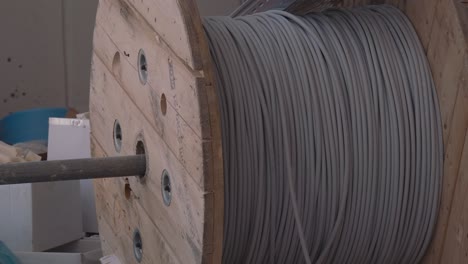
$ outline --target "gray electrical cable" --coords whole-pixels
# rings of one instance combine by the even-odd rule
[[[220,103],[225,174],[225,213],[223,263],[417,263],[422,257],[430,241],[437,216],[441,187],[443,152],[441,124],[437,98],[430,70],[423,49],[409,20],[396,8],[389,6],[371,6],[349,10],[336,9],[300,17],[281,11],[271,11],[243,17],[207,17],[204,24],[217,72],[216,78]]]

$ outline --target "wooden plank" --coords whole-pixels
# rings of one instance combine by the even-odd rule
[[[106,186],[112,180],[106,179],[98,179],[93,181],[95,192],[96,207],[98,214],[98,223],[99,227],[101,244],[103,255],[108,255],[113,254],[117,256],[122,263],[134,263],[135,259],[130,249],[132,248],[132,236],[133,232],[130,226],[127,226],[124,222],[124,227],[128,228],[122,228],[118,225],[126,214],[122,211],[120,206],[111,205],[112,202],[115,203],[114,198],[106,199],[102,196],[102,186]],[[93,136],[91,140],[92,155],[95,157],[107,157],[107,155]],[[142,263],[150,263],[147,256],[145,254],[143,257]],[[111,206],[113,213],[106,215],[105,214]],[[169,263],[177,263],[173,261],[169,261]],[[118,182],[119,178],[114,181]],[[159,248],[153,249],[158,250]]]
[[[466,49],[462,31],[456,15],[456,10],[451,0],[441,0],[434,21],[431,38],[428,48],[427,55],[433,74],[434,81],[436,86],[439,99],[441,114],[445,133],[444,136],[444,141],[447,145],[449,131],[447,131],[450,126],[459,85],[461,79],[468,69],[464,68]]]
[[[456,9],[458,14],[458,18],[460,21],[461,28],[463,32],[465,38],[465,42],[468,43],[468,2],[465,0],[453,0]]]
[[[142,134],[145,142],[148,158],[148,178],[144,185],[134,178],[128,179],[131,187],[139,198],[136,202],[143,207],[143,211],[139,211],[138,214],[148,213],[149,217],[155,222],[160,230],[163,240],[172,248],[181,250],[180,256],[186,256],[182,259],[182,263],[188,263],[201,258],[203,229],[203,192],[197,184],[188,174],[163,140],[145,118],[141,115],[131,115],[127,113],[138,113],[138,109],[131,99],[118,92],[122,90],[112,75],[95,55],[92,66],[93,80],[92,93],[94,98],[90,106],[91,113],[100,113],[102,118],[95,120],[91,115],[92,134],[110,155],[118,155],[113,148],[112,132],[115,120],[119,120],[121,125],[123,142],[121,154],[134,154],[137,138]],[[174,197],[173,201],[169,207],[164,206],[161,195],[161,174],[164,169],[170,172]],[[115,96],[115,100],[107,100],[104,110],[100,102],[105,101],[109,94]],[[116,191],[116,186],[108,185],[108,192]],[[119,198],[124,199],[123,188],[118,188],[120,194]],[[96,128],[97,121],[100,126]]]
[[[97,209],[112,216],[111,220],[103,217],[98,217],[98,221],[103,252],[104,255],[108,255],[113,254],[117,256],[122,263],[137,263],[133,253],[133,237],[134,227],[130,226],[128,218],[131,213],[135,213],[131,207],[122,208],[117,198],[113,199],[108,202],[101,195],[107,193],[108,187],[102,187],[108,184],[110,180],[95,180],[94,186],[96,191],[96,203]],[[143,248],[143,257],[141,263],[151,264],[154,263],[167,263],[176,264],[183,263],[175,257],[178,256],[169,248],[165,242],[161,240],[156,228],[142,221],[137,226],[142,234]],[[146,252],[151,252],[154,254],[146,254]],[[143,213],[138,215],[145,217]]]
[[[425,50],[427,50],[428,46],[431,41],[433,32],[431,31],[434,27],[435,19],[434,19],[436,12],[441,11],[437,9],[439,9],[441,4],[441,0],[424,0],[423,2],[418,0],[398,0],[400,9],[402,9],[410,19],[414,27]]]
[[[203,172],[204,174],[202,147],[202,141],[187,124],[184,118],[177,113],[171,105],[167,105],[166,115],[163,115],[159,107],[159,98],[157,107],[152,106],[155,100],[153,96],[144,96],[143,91],[140,91],[139,95],[132,98],[138,97],[142,100],[130,100],[139,104],[135,103],[135,111],[139,111],[144,119],[148,122],[160,137],[162,137],[171,150],[177,157],[178,161],[190,172],[189,175],[197,181],[198,185],[202,188],[204,184]],[[136,79],[132,86],[128,83],[132,80],[126,77],[123,82],[129,86],[121,86],[114,78],[113,87],[108,88],[108,93],[118,98],[121,96],[125,97],[128,96],[127,90],[122,87],[134,87],[139,84]],[[100,75],[106,73],[113,78],[111,73],[100,59],[101,55],[96,55],[99,64],[103,65],[104,70],[99,72]],[[155,92],[148,92],[148,94],[155,94]],[[148,115],[153,115],[153,118],[149,118]],[[150,112],[145,112],[149,109]],[[133,93],[137,94],[134,90]]]
[[[116,200],[106,200],[100,195],[104,194],[103,189],[103,185],[108,184],[109,180],[95,180],[94,185],[96,192],[96,209],[99,209],[102,214],[107,214],[112,215],[112,219],[99,215],[98,218],[100,238],[104,255],[108,255],[113,254],[117,256],[122,263],[137,263],[133,254],[133,233],[134,231],[127,221],[126,217],[130,211],[125,211]],[[156,263],[172,263],[170,264],[182,263],[175,258],[176,254],[172,253],[163,241],[159,240],[159,236],[155,235],[153,230],[140,229],[140,232],[149,231],[148,233],[142,234],[143,248],[143,258],[141,262],[149,264]],[[157,253],[155,254],[144,254],[149,251]],[[115,228],[122,225],[127,228]],[[150,227],[141,225],[144,228]],[[106,186],[105,191],[109,190]]]
[[[101,201],[110,201],[98,207],[102,212],[112,216],[111,220],[110,218],[100,219],[99,224],[104,221],[111,226],[113,235],[122,236],[116,241],[126,246],[115,253],[124,258],[126,263],[131,263],[136,262],[133,253],[132,240],[134,231],[137,227],[141,234],[144,252],[143,257],[147,263],[197,263],[195,258],[187,258],[183,257],[185,248],[176,249],[170,246],[163,237],[160,227],[154,224],[146,212],[137,202],[131,202],[135,200],[134,198],[124,202],[124,196],[117,192],[124,190],[125,182],[111,179],[106,179],[94,185],[99,196],[97,198]],[[110,244],[115,245],[114,238]],[[188,259],[190,262],[183,262]],[[115,192],[109,192],[110,189]],[[108,236],[107,232],[104,237]]]
[[[94,49],[110,70],[116,52],[120,52],[120,58],[121,66],[120,73],[125,75],[118,78],[134,101],[142,102],[150,96],[149,91],[154,92],[156,102],[152,103],[159,107],[159,100],[162,93],[166,95],[168,104],[176,108],[177,113],[179,113],[200,138],[201,136],[200,111],[198,103],[198,90],[204,88],[200,82],[203,76],[199,71],[194,71],[173,55],[161,39],[145,22],[138,14],[122,16],[120,10],[124,7],[117,2],[106,0],[110,6],[108,9],[98,11],[94,35],[95,45]],[[144,50],[148,64],[148,85],[140,85],[137,70],[138,53],[140,49]],[[153,119],[151,113],[155,109],[141,109],[144,113],[148,112],[148,118]],[[114,19],[109,20],[103,17],[102,12]],[[132,88],[137,85],[142,86],[141,90]]]
[[[201,106],[202,120],[202,126],[206,124],[210,130],[211,141],[204,140],[203,147],[205,174],[205,189],[206,193],[205,200],[205,218],[204,246],[203,259],[202,263],[221,263],[222,259],[224,227],[224,179],[223,156],[221,137],[221,127],[219,99],[214,81],[214,66],[211,57],[206,36],[201,24],[193,21],[194,26],[193,30],[196,34],[199,41],[198,46],[203,60],[205,81],[205,89],[201,89],[199,95],[199,101]],[[203,122],[203,117],[207,117],[208,122]]]
[[[453,121],[449,130],[450,134],[447,144],[445,146],[444,176],[441,200],[439,212],[439,217],[431,246],[429,249],[425,259],[427,263],[440,263],[441,254],[444,249],[446,237],[446,233],[448,222],[448,217],[459,210],[453,206],[455,190],[459,176],[459,170],[462,152],[467,149],[467,145],[459,142],[464,142],[465,133],[468,127],[468,110],[466,106],[468,102],[465,89],[459,89],[459,93],[456,104],[455,104]],[[466,82],[462,85],[466,86]]]
[[[443,203],[442,213],[447,214],[446,210],[450,207],[449,214],[449,218],[447,222],[445,234],[443,241],[442,255],[438,263],[468,263],[468,257],[467,251],[468,247],[468,192],[466,191],[468,188],[468,140],[466,131],[463,138],[457,137],[458,145],[464,146],[462,158],[459,161],[459,169],[456,173],[458,177],[453,183],[453,186],[448,186],[444,188],[447,193],[452,190],[452,203]],[[457,105],[457,107],[459,102],[461,106],[456,108],[457,112],[464,113],[465,118],[464,122],[458,123],[458,127],[455,131],[460,133],[468,127],[468,108],[466,107],[468,103],[468,82],[465,82],[465,86],[460,88]],[[447,166],[453,165],[449,163]]]
[[[121,13],[123,17],[128,17],[141,16],[145,18],[145,23],[152,27],[157,34],[177,56],[187,63],[191,67],[195,70],[201,70],[202,66],[198,48],[193,46],[193,41],[190,36],[194,33],[190,32],[186,26],[190,19],[186,14],[181,12],[181,6],[185,6],[190,5],[189,1],[161,0],[124,0],[114,1],[109,0],[103,1],[99,2],[105,6],[105,8],[98,7],[104,12],[98,18],[114,20],[115,16],[105,13],[107,8],[111,7],[111,2],[121,6]],[[198,11],[196,8],[191,12],[197,12],[192,16],[198,16]]]
[[[167,248],[159,248],[155,252],[149,251],[149,263],[168,263],[154,255],[163,251],[168,253],[176,263],[220,263],[222,248],[224,194],[221,137],[218,102],[213,80],[213,68],[205,35],[194,0],[100,0],[94,35],[94,50],[91,89],[91,110],[92,132],[95,143],[101,146],[104,152],[110,155],[118,155],[114,149],[112,139],[113,120],[118,119],[122,126],[124,139],[121,154],[135,152],[136,137],[143,137],[150,155],[149,179],[143,185],[135,178],[129,178],[128,183],[134,196],[133,207],[125,209],[141,216],[140,220],[128,217],[117,225],[129,224],[136,225],[145,218],[147,225],[159,231],[154,236],[164,242]],[[118,253],[126,262],[133,263],[132,252],[126,247],[122,247],[129,234],[124,235],[106,227],[105,221],[103,227],[110,238],[103,243],[104,247]],[[122,190],[122,181],[117,180],[101,185],[97,190],[99,200],[118,199],[125,207],[128,202]],[[162,202],[160,177],[163,168],[169,170],[175,182],[173,186],[175,198],[168,209]],[[143,85],[138,78],[137,55],[140,49],[144,49],[148,64],[148,82]],[[112,218],[113,210],[106,208],[104,203],[98,217],[104,219]],[[167,109],[163,115],[161,108],[161,98],[165,96]],[[113,193],[115,197],[108,197],[109,193]]]
[[[120,61],[119,66],[119,84],[125,91],[116,91],[116,97],[129,96],[137,105],[140,111],[164,139],[177,156],[179,160],[202,187],[204,183],[202,162],[201,127],[197,101],[197,77],[193,77],[182,67],[175,66],[172,70],[174,79],[178,81],[171,81],[168,61],[170,57],[165,54],[162,49],[158,49],[156,43],[142,37],[144,34],[137,30],[131,32],[137,35],[132,38],[126,34],[131,29],[126,27],[128,21],[132,21],[129,16],[125,21],[120,17],[119,7],[114,3],[112,8],[107,9],[107,13],[114,13],[115,20],[105,27],[101,25],[98,18],[95,33],[95,51],[97,55],[111,72],[115,54],[119,52]],[[142,85],[139,79],[136,65],[138,52],[140,47],[144,48],[149,63],[148,67],[149,85]],[[167,110],[165,115],[161,114],[160,106],[161,94],[166,94]],[[114,27],[122,29],[109,34],[104,30]],[[112,40],[119,44],[120,50],[113,44]],[[185,115],[180,115],[176,110],[181,110]],[[187,160],[188,156],[192,160]]]
[[[123,196],[118,193],[108,191],[110,190],[116,191],[123,189],[117,188],[109,188],[110,185],[122,183],[122,179],[102,179],[98,180],[94,180],[96,207],[98,214],[98,220],[102,249],[104,255],[115,254],[122,263],[137,263],[133,254],[133,233],[136,227],[142,232],[143,248],[144,252],[154,252],[154,254],[144,254],[141,263],[170,263],[172,264],[181,263],[165,242],[160,239],[161,235],[158,233],[158,229],[153,224],[141,221],[133,222],[130,216],[134,218],[137,217],[147,220],[148,218],[144,212],[135,212],[132,204],[121,200]],[[94,138],[92,138],[93,144],[93,155],[101,157],[107,156]],[[103,195],[109,195],[104,198]],[[136,209],[141,211],[141,208]]]
[[[444,176],[439,216],[432,242],[423,263],[441,263],[442,254],[447,246],[445,242],[453,239],[452,234],[447,233],[450,215],[456,212],[462,208],[455,208],[453,203],[455,187],[460,175],[459,171],[461,158],[463,151],[466,147],[463,143],[468,124],[468,116],[466,96],[466,77],[468,73],[468,55],[462,29],[456,14],[456,10],[452,0],[440,0],[437,7],[437,11],[433,19],[433,25],[427,52],[438,94],[444,132],[445,155],[444,160]],[[457,254],[454,250],[453,254]]]

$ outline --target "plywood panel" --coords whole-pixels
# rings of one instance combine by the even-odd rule
[[[144,140],[149,158],[148,177],[144,185],[134,178],[128,179],[130,187],[138,198],[126,200],[124,193],[124,179],[113,180],[106,184],[107,193],[101,195],[109,199],[106,195],[113,192],[118,206],[127,206],[131,208],[146,205],[137,211],[131,211],[130,215],[145,215],[157,224],[150,225],[152,229],[160,230],[161,236],[167,245],[174,249],[182,251],[177,255],[183,256],[192,252],[191,247],[196,247],[194,254],[181,259],[182,263],[194,263],[201,258],[203,227],[203,191],[179,163],[171,162],[171,160],[177,160],[171,150],[143,116],[132,116],[127,113],[138,113],[138,108],[125,94],[119,84],[114,80],[112,75],[98,59],[94,59],[92,67],[93,76],[93,94],[96,101],[104,101],[109,94],[113,96],[104,107],[108,108],[102,111],[102,104],[91,103],[90,110],[94,113],[101,111],[101,117],[99,127],[93,130],[93,136],[99,139],[99,144],[111,155],[118,155],[114,149],[112,133],[115,120],[119,120],[122,128],[123,148],[121,154],[135,154],[137,139],[141,134]],[[164,206],[161,195],[161,176],[164,169],[170,173],[172,182],[172,191],[175,198],[169,207]],[[139,223],[134,221],[126,224],[134,227]],[[92,118],[92,126],[95,127],[97,119]],[[106,212],[99,209],[100,213],[109,216]],[[146,228],[150,228],[142,224],[139,229]],[[97,193],[103,193],[97,189]],[[126,110],[121,112],[120,108]]]
[[[461,122],[457,128],[452,128],[459,130],[460,135],[458,145],[465,146],[459,162],[459,170],[453,173],[457,175],[457,179],[453,184],[455,186],[450,186],[444,185],[445,188],[452,190],[452,203],[442,203],[444,214],[449,206],[449,217],[446,226],[445,236],[443,239],[443,245],[441,248],[441,257],[439,263],[468,263],[468,191],[468,137],[461,132],[468,127],[468,112],[467,108],[468,100],[468,83],[465,83],[464,87],[460,87],[457,103],[457,106],[463,105],[463,110],[461,107],[456,107],[457,112],[464,113],[465,119],[459,121]],[[434,245],[442,244],[440,242],[435,240]],[[440,238],[436,235],[435,239]],[[435,260],[433,263],[437,263]]]
[[[103,236],[103,246],[106,254],[115,254],[127,263],[136,262],[128,242],[135,228],[139,228],[143,237],[145,263],[196,263],[207,262],[218,263],[221,255],[223,200],[222,186],[217,179],[223,179],[218,106],[212,80],[211,63],[199,16],[193,1],[148,0],[144,1],[120,1],[100,0],[94,34],[94,46],[91,75],[90,106],[94,156],[109,155],[134,154],[137,138],[144,140],[148,157],[148,171],[146,180],[142,181],[137,178],[101,180],[95,182],[100,231]],[[161,194],[161,177],[163,170],[167,170],[171,176],[173,199],[170,206],[165,206]],[[147,62],[148,79],[146,83],[140,81],[138,74],[138,52],[144,50]],[[116,119],[122,127],[123,149],[119,152],[114,149],[113,128]]]
[[[125,1],[119,0],[124,16],[139,16],[145,19],[146,21],[174,53],[172,53],[184,61],[191,67],[196,70],[202,70],[201,58],[199,51],[193,48],[194,43],[193,39],[197,37],[196,32],[192,31],[192,24],[187,21],[192,18],[190,12],[184,12],[184,8],[193,9],[197,13],[197,7],[195,1],[187,1],[159,0],[135,0]]]
[[[465,39],[453,0],[440,0],[437,5],[436,12],[433,18],[433,26],[427,51],[438,93],[444,132],[445,153],[444,160],[444,175],[441,201],[438,221],[432,243],[425,258],[425,263],[463,263],[468,261],[468,256],[461,262],[446,262],[442,257],[442,253],[447,250],[454,251],[450,254],[458,255],[457,250],[447,242],[454,239],[453,234],[447,233],[447,227],[454,228],[448,223],[452,213],[460,212],[461,208],[454,202],[459,199],[454,195],[455,187],[463,176],[459,172],[462,151],[468,147],[464,142],[465,135],[468,125],[468,112],[466,106],[467,102],[466,92],[467,86],[466,77],[468,73],[468,57]]]

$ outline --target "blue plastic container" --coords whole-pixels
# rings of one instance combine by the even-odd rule
[[[43,140],[47,141],[48,137],[48,121],[50,117],[57,117],[62,118],[66,116],[68,109],[64,108],[41,108],[37,109],[31,109],[12,113],[0,121],[0,140],[11,145],[18,143],[36,140]]]
[[[11,250],[1,241],[0,242],[0,264],[18,264],[20,263]]]

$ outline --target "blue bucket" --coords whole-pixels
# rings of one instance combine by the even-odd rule
[[[0,120],[0,140],[11,145],[23,142],[26,142],[36,140],[43,140],[47,141],[48,137],[48,121],[50,117],[56,117],[61,118],[66,116],[68,109],[64,108],[41,108],[37,109],[33,109],[16,112],[13,113]]]

